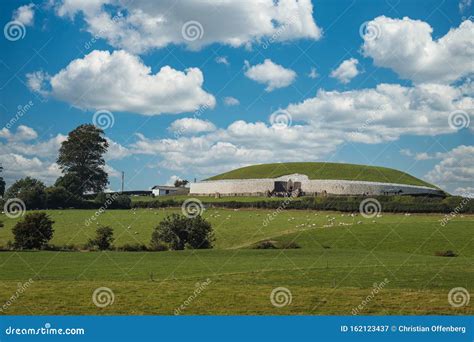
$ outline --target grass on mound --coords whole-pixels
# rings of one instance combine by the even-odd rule
[[[433,187],[435,186],[401,171],[389,168],[374,166],[350,164],[338,163],[310,162],[294,162],[290,163],[279,163],[255,165],[245,167],[237,169],[209,178],[208,180],[241,179],[274,178],[294,173],[305,174],[311,179],[329,179],[352,180],[402,184]]]

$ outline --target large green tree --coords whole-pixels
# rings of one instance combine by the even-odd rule
[[[98,192],[103,191],[108,183],[108,175],[104,170],[105,162],[103,156],[106,152],[108,147],[108,143],[104,136],[103,130],[91,124],[84,124],[79,126],[68,134],[68,138],[61,145],[57,162],[65,176],[79,179],[80,189],[73,192],[83,194],[89,191]]]
[[[3,197],[5,192],[5,188],[6,184],[1,174],[3,172],[3,168],[0,164],[0,196]]]

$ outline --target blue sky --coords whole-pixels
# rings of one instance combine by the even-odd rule
[[[330,161],[377,165],[397,168],[434,183],[451,192],[462,193],[473,191],[474,160],[471,119],[473,114],[474,30],[471,1],[318,1],[206,2],[190,1],[183,4],[142,0],[131,2],[113,0],[67,1],[2,1],[0,16],[4,34],[0,40],[0,158],[7,183],[30,174],[50,184],[60,175],[55,162],[59,144],[72,129],[83,123],[102,125],[111,145],[107,160],[111,189],[119,189],[119,171],[126,171],[126,189],[146,189],[154,185],[168,183],[175,178],[199,179],[240,166],[258,163],[289,161]]]

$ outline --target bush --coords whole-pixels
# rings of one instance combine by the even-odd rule
[[[20,249],[39,249],[45,247],[48,242],[52,238],[54,231],[52,226],[54,222],[50,219],[48,215],[44,213],[30,213],[32,214],[27,214],[23,220],[19,222],[13,227],[12,232],[14,236],[14,247]]]
[[[27,209],[41,209],[45,208],[46,202],[46,198],[45,185],[40,181],[34,178],[26,177],[15,182],[7,191],[4,197],[8,199],[14,198],[18,198],[22,200],[25,204]]]
[[[448,257],[456,257],[459,255],[455,253],[455,252],[451,250],[446,250],[448,251],[439,251],[435,252],[436,257],[437,256]]]
[[[137,243],[133,244],[129,244],[127,243],[122,246],[117,248],[117,250],[122,251],[132,252],[147,251],[148,249],[146,245]]]
[[[159,234],[157,230],[154,230],[152,234],[152,235],[149,248],[150,251],[166,251],[169,249],[167,245],[163,242],[160,239],[160,238]]]
[[[116,197],[112,204],[112,208],[126,209],[130,209],[131,207],[131,198],[128,196],[123,194]]]
[[[275,241],[271,241],[267,240],[266,241],[262,241],[257,243],[254,248],[259,249],[276,249]]]
[[[106,250],[111,249],[113,241],[114,241],[113,233],[113,229],[111,227],[107,226],[102,226],[97,228],[96,233],[96,238],[94,239],[90,239],[88,242],[87,246],[90,247],[96,247],[100,250]]]
[[[161,243],[165,243],[171,250],[183,250],[184,248],[199,249],[203,249],[212,248],[212,244],[214,240],[212,225],[200,216],[189,218],[182,215],[174,214],[166,217],[153,231],[150,245],[156,248]]]

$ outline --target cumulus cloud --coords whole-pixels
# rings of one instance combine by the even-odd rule
[[[462,189],[466,189],[472,186],[472,181],[474,178],[474,146],[461,145],[443,154],[440,161],[431,171],[427,173],[425,177],[428,181],[441,186],[449,191],[453,191]]]
[[[125,1],[115,0],[102,0],[86,1],[64,0],[56,6],[56,11],[59,16],[73,18],[80,12],[83,16],[87,31],[104,39],[114,47],[128,50],[135,53],[142,53],[154,48],[162,48],[170,44],[184,44],[191,49],[197,49],[213,43],[221,43],[234,47],[249,46],[268,37],[275,37],[279,41],[286,41],[303,38],[320,39],[321,31],[313,19],[313,7],[310,0],[281,0],[277,2],[272,0],[252,1],[205,1],[195,0],[183,1],[164,0],[160,1],[146,0]],[[196,29],[187,31],[186,27]],[[194,25],[188,25],[192,21]]]
[[[13,12],[12,19],[21,22],[23,25],[28,26],[32,26],[34,23],[34,16],[35,12],[34,11],[35,6],[32,2],[31,4],[21,6]]]
[[[469,20],[462,22],[459,27],[453,29],[435,41],[432,36],[433,29],[428,23],[418,20],[413,20],[407,17],[400,19],[394,19],[383,16],[379,16],[366,25],[370,28],[364,36],[364,42],[362,46],[363,54],[367,57],[371,57],[377,66],[391,68],[402,78],[411,80],[417,83],[448,83],[473,74],[474,70],[474,42],[472,38],[474,31],[474,23]]]
[[[8,129],[4,127],[0,132],[0,138],[3,138],[8,140],[12,142],[24,141],[28,140],[32,140],[37,138],[37,132],[33,129],[29,127],[24,125],[19,125],[15,133],[13,133]]]
[[[239,100],[233,97],[229,96],[230,97],[224,97],[223,101],[225,105],[230,106],[235,106],[240,104]]]
[[[202,106],[213,108],[215,104],[215,98],[202,89],[204,79],[201,71],[197,68],[188,68],[184,72],[176,70],[168,66],[164,66],[155,74],[151,73],[151,68],[143,64],[139,58],[125,51],[117,51],[111,52],[94,50],[83,58],[75,59],[66,67],[53,76],[46,77],[44,73],[39,72],[27,74],[28,84],[32,90],[69,103],[77,108],[91,110],[106,109],[112,111],[126,111],[146,115],[157,115],[163,113],[178,113],[195,111]],[[50,90],[44,87],[45,82],[50,86]]]
[[[18,154],[10,153],[6,154],[0,154],[0,163],[4,168],[2,174],[8,186],[10,185],[16,180],[28,176],[36,178],[48,184],[52,184],[61,174],[61,173],[57,164],[53,162],[52,163],[40,160],[38,157],[29,158]]]
[[[200,133],[213,131],[217,128],[211,122],[199,119],[193,118],[183,118],[174,121],[168,129],[178,135],[185,134]]]
[[[292,161],[296,152],[303,160],[316,160],[325,156],[335,150],[338,145],[342,143],[342,139],[329,131],[321,131],[315,130],[308,126],[292,126],[285,129],[279,129],[262,122],[251,123],[239,120],[224,128],[198,136],[183,136],[173,139],[153,139],[139,135],[137,140],[131,147],[139,153],[161,156],[160,166],[172,170],[184,172],[190,172],[205,176],[237,167],[250,164],[280,161]],[[208,166],[212,164],[212,171]]]
[[[448,123],[449,114],[456,110],[463,110],[469,113],[474,107],[474,100],[471,95],[473,90],[468,86],[455,87],[446,85],[425,84],[412,87],[406,87],[396,84],[379,84],[376,88],[352,90],[348,91],[329,91],[319,90],[315,97],[309,98],[299,103],[289,105],[286,109],[294,120],[302,120],[310,123],[318,130],[335,130],[344,134],[347,140],[366,143],[377,143],[396,140],[401,135],[413,134],[418,135],[433,135],[456,132],[454,128],[450,127]]]
[[[265,59],[263,63],[258,65],[250,66],[246,62],[246,65],[248,68],[245,73],[245,76],[259,83],[265,84],[267,86],[265,90],[268,92],[273,91],[274,89],[286,87],[292,84],[296,78],[296,74],[293,70],[284,68],[283,66],[276,64],[269,59]]]
[[[359,70],[357,69],[358,61],[357,59],[353,58],[352,58],[342,62],[336,69],[331,72],[330,76],[339,80],[341,83],[346,84],[348,83],[355,77],[359,74]]]

